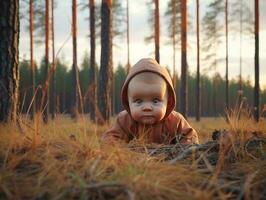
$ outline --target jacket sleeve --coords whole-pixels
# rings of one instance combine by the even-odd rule
[[[121,111],[123,112],[119,113],[114,124],[108,130],[104,132],[101,138],[101,142],[106,143],[119,142],[129,142],[129,128],[128,128],[130,121],[129,123],[128,114],[127,115],[126,111]]]
[[[177,118],[178,123],[177,125],[176,136],[176,140],[180,142],[182,144],[198,144],[199,142],[198,138],[198,134],[194,128],[192,128],[185,118],[180,113],[176,112],[175,111],[175,115]]]

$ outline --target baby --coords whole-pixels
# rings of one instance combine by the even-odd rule
[[[155,60],[149,58],[141,59],[141,60],[132,67],[124,83],[121,93],[121,99],[125,110],[119,113],[115,123],[112,127],[103,134],[102,141],[106,142],[115,141],[122,141],[129,142],[134,139],[145,139],[145,142],[149,143],[166,144],[174,144],[178,142],[182,144],[189,144],[198,143],[198,137],[197,133],[189,124],[182,115],[174,110],[176,101],[176,97],[170,76],[166,69],[158,64]]]

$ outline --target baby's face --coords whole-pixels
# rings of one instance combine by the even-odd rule
[[[151,125],[156,123],[160,121],[164,118],[166,112],[168,99],[167,86],[165,80],[157,74],[149,72],[145,72],[137,75],[132,78],[129,83],[128,88],[128,98],[131,115],[134,120],[143,124],[147,124]]]

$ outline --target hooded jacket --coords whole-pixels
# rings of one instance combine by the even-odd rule
[[[189,124],[182,115],[174,110],[176,102],[176,97],[174,89],[171,78],[169,74],[166,69],[158,64],[154,59],[148,58],[144,58],[139,61],[131,68],[122,88],[121,95],[121,101],[123,106],[125,110],[119,113],[117,117],[116,121],[112,127],[103,134],[102,139],[105,142],[116,140],[122,140],[128,143],[131,140],[135,138],[145,138],[147,143],[172,144],[179,142],[185,144],[198,143],[198,137],[197,133]],[[131,79],[138,74],[145,72],[150,72],[155,73],[159,75],[164,79],[167,84],[168,92],[168,99],[166,113],[163,119],[159,122],[155,124],[147,126],[146,127],[137,122],[131,117],[129,105],[128,100],[128,85]]]

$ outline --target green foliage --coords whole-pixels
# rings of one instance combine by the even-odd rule
[[[56,86],[57,104],[57,109],[60,113],[65,112],[66,108],[66,103],[68,97],[69,99],[71,92],[71,87],[69,87],[70,85],[71,79],[71,75],[70,71],[67,70],[67,65],[62,62],[62,61],[58,59],[56,63],[56,69],[55,74]]]
[[[220,74],[216,73],[213,77],[202,74],[201,79],[201,96],[202,116],[217,116],[224,115],[225,103],[225,79]],[[69,66],[62,60],[58,59],[57,62],[55,75],[56,79],[57,109],[60,113],[68,112],[70,108],[71,92],[73,88],[72,83],[72,73]],[[30,73],[29,63],[27,60],[23,60],[20,64],[20,108],[25,114],[31,101],[30,93],[31,91]],[[125,67],[120,64],[115,68],[114,77],[114,93],[113,97],[114,107],[114,112],[117,113],[123,110],[120,99],[120,94],[122,86],[126,77]],[[83,99],[86,94],[90,80],[90,64],[87,52],[84,56],[80,72],[80,83]],[[189,73],[188,78],[188,116],[195,116],[195,98],[196,100],[195,92],[196,74]],[[252,83],[250,79],[243,80],[243,97],[249,106],[253,105],[254,96]],[[237,79],[232,79],[229,84],[229,93],[230,107],[234,108],[236,104],[238,97],[239,88]],[[44,59],[42,59],[41,64],[36,72],[36,85],[43,84],[44,78]],[[266,105],[266,90],[261,90],[260,102],[261,106]],[[177,110],[179,110],[178,106],[179,100],[180,81],[177,75],[176,93],[177,97]],[[86,100],[84,104],[86,113],[90,111]],[[37,106],[40,101],[40,88],[37,97]],[[96,81],[99,75],[98,68],[96,66]],[[90,95],[91,94],[87,94],[89,99]]]
[[[123,38],[124,36],[126,26],[125,19],[125,9],[122,5],[122,1],[120,0],[113,0],[112,3],[112,23],[112,35],[114,39]],[[96,38],[94,39],[98,40],[100,39],[101,31],[101,15],[100,17],[101,11],[101,6],[100,2],[95,2],[95,14],[96,34]],[[80,10],[84,12],[84,11],[89,13],[89,7],[88,2],[90,2],[86,0],[86,1],[80,3]],[[114,46],[119,46],[119,42],[118,41],[113,43]],[[84,19],[87,20],[90,18],[88,17]]]
[[[85,94],[87,89],[90,82],[89,77],[90,79],[89,75],[91,72],[90,62],[88,53],[86,51],[81,65],[81,69],[79,73],[80,83],[81,90],[82,94]]]
[[[34,26],[34,42],[37,44],[42,44],[44,42],[45,34],[45,1],[36,1],[33,3],[34,7],[34,22],[33,20]],[[27,28],[29,31],[29,26]]]
[[[19,79],[20,91],[22,92],[24,91],[31,86],[30,69],[30,65],[28,61],[26,60],[22,60],[22,63],[21,61],[19,65],[20,81]]]
[[[167,25],[168,35],[171,41],[171,37],[172,39],[174,34],[175,36],[176,42],[178,45],[181,41],[181,6],[181,2],[180,0],[169,0],[167,6],[167,8],[165,12],[165,16]],[[173,17],[173,1],[175,2],[175,7],[176,11]],[[173,24],[174,22],[175,20],[175,25]]]
[[[155,20],[154,15],[155,10],[154,6],[154,2],[153,0],[149,0],[146,4],[148,8],[149,15],[148,16],[148,23],[150,26],[149,25],[150,31],[150,32],[148,36],[146,37],[145,37],[144,41],[147,43],[151,43],[154,39],[155,36],[154,33]]]
[[[125,34],[126,30],[125,12],[125,8],[122,7],[122,1],[120,0],[113,0],[113,5],[112,3],[113,9],[113,37],[123,37]]]
[[[56,93],[58,94],[63,93],[66,88],[65,87],[67,75],[68,74],[67,67],[65,64],[58,59],[56,65],[55,77],[56,81]]]
[[[120,95],[123,84],[126,77],[126,72],[124,67],[120,64],[119,64],[114,74],[114,90],[113,101],[115,105],[115,113],[117,113],[119,112],[123,109],[121,105]]]
[[[207,61],[207,70],[212,70],[216,71],[216,66],[218,61],[216,57],[216,51],[221,43],[222,42],[221,38],[223,35],[222,29],[224,23],[221,21],[220,16],[223,12],[224,8],[223,1],[217,0],[215,0],[208,4],[207,11],[203,19],[202,25],[204,33],[204,37],[202,47],[203,53],[205,53],[205,57],[204,59],[206,63]]]
[[[230,2],[232,2],[229,11],[230,16],[229,21],[230,31],[235,35],[242,31],[243,32],[239,34],[242,34],[252,36],[253,36],[254,32],[254,25],[253,14],[249,6],[248,5],[246,0],[237,0],[233,1]]]
[[[35,0],[33,0],[33,23],[34,31],[33,29],[34,37],[34,42],[38,45],[39,45],[43,44],[45,36],[45,1]],[[21,0],[20,9],[20,17],[23,19],[27,20],[28,22],[25,27],[26,30],[29,31],[29,1],[27,0]],[[54,8],[58,7],[57,6],[57,4],[56,0],[54,0]]]
[[[28,61],[27,60],[23,60],[20,64],[19,62],[19,71],[20,75],[19,84],[19,97],[20,95],[19,104],[23,113],[27,112],[27,109],[31,100],[30,98],[31,92],[31,80],[30,73],[31,75],[30,65]]]
[[[88,89],[92,82],[92,69],[91,69],[89,56],[87,52],[85,52],[83,60],[81,65],[81,69],[79,73],[80,83],[81,92],[84,100],[84,108],[85,112],[90,112],[90,108],[89,99],[91,94],[90,94]],[[96,64],[95,70],[96,70],[95,76],[96,83],[98,79],[97,77],[99,73],[99,71],[97,66]]]
[[[178,44],[181,44],[181,2],[180,0],[169,0],[167,4],[167,6],[164,16],[166,20],[167,27],[167,31],[169,39],[168,43],[170,44],[173,37],[173,33],[175,36],[175,40],[177,47],[178,48],[182,47]],[[188,13],[188,29],[192,29],[193,27],[192,23],[191,22],[191,17]],[[175,13],[173,17],[173,14],[173,1],[175,2]],[[175,18],[175,26],[173,26],[173,22]]]
[[[46,77],[45,72],[45,58],[44,56],[41,60],[41,63],[39,68],[37,68],[36,78],[36,82],[37,84],[35,85],[43,85]]]

